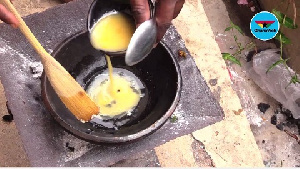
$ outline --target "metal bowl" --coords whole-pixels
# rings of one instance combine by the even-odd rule
[[[125,142],[137,139],[152,133],[163,125],[171,115],[175,109],[180,97],[181,87],[181,80],[180,69],[176,59],[169,49],[161,42],[151,53],[146,59],[134,66],[129,67],[125,63],[124,57],[115,57],[111,58],[112,64],[114,68],[120,68],[125,69],[135,74],[145,86],[146,97],[143,97],[136,108],[137,113],[132,120],[121,126],[117,130],[93,124],[92,122],[83,123],[76,119],[74,115],[69,111],[61,101],[50,84],[46,76],[42,75],[42,95],[45,104],[59,124],[75,135],[89,141],[98,142],[114,143]],[[107,66],[104,53],[96,50],[90,44],[88,32],[82,32],[74,35],[64,41],[54,50],[53,55],[79,83],[85,90],[93,77],[107,69]]]
[[[94,25],[101,17],[109,12],[114,11],[116,11],[124,13],[131,17],[134,20],[131,9],[130,2],[129,0],[94,0],[91,5],[88,13],[87,28],[88,31],[91,31]],[[106,51],[104,52],[108,54],[111,56],[125,56],[126,50],[122,51],[118,51],[114,52]],[[155,15],[153,13],[154,6],[152,1],[150,0],[148,0],[150,11],[151,9],[151,16]]]
[[[128,16],[132,16],[131,13],[131,9],[130,4],[128,0],[94,0],[91,5],[88,14],[87,27],[88,31],[91,31],[95,23],[105,14],[109,12],[114,11],[122,12],[128,14]],[[122,51],[118,51],[114,52],[104,51],[111,56],[125,56],[126,50]]]

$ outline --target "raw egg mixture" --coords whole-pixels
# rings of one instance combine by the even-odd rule
[[[108,67],[107,71],[100,74],[95,78],[88,88],[87,93],[95,103],[99,106],[100,110],[99,115],[112,118],[116,116],[125,114],[129,115],[138,104],[142,95],[140,90],[143,86],[139,83],[137,79],[132,76],[133,73],[129,72],[130,71],[124,73],[124,68],[121,73],[118,68],[113,69],[110,59],[110,57],[106,55],[106,59]],[[92,46],[96,49],[101,50],[113,52],[114,51],[123,51],[127,49],[128,45],[133,34],[135,30],[135,25],[133,20],[126,14],[121,13],[117,12],[112,12],[99,19],[95,24],[90,33],[90,38]]]
[[[138,84],[136,80],[130,74],[126,73],[119,73],[125,70],[120,71],[119,72],[117,68],[113,73],[113,69],[111,65],[109,56],[106,56],[108,64],[108,72],[104,72],[98,75],[90,85],[87,91],[88,94],[95,103],[99,106],[100,110],[100,115],[112,117],[117,115],[130,113],[137,105],[142,95],[140,89],[142,86]]]
[[[135,27],[134,20],[128,15],[124,13],[113,11],[105,15],[96,22],[91,31],[90,37],[91,41],[91,43],[95,49],[111,52],[122,51],[126,50],[133,34],[135,30]]]

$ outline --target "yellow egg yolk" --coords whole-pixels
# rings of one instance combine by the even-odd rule
[[[106,56],[109,73],[109,78],[105,79],[100,82],[96,83],[98,86],[90,86],[92,87],[88,92],[92,100],[99,106],[100,110],[100,115],[112,117],[124,113],[128,112],[137,106],[140,99],[141,94],[140,90],[133,86],[131,82],[123,76],[113,74],[113,70],[109,56]]]
[[[115,52],[122,51],[126,50],[132,37],[135,30],[135,26],[134,21],[129,15],[123,13],[117,12],[118,13],[113,13],[108,15],[103,18],[102,18],[96,23],[95,24],[91,30],[90,37],[91,43],[94,48],[100,50],[111,52]]]

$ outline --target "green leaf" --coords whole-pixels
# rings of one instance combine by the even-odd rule
[[[242,44],[241,43],[237,43],[240,50],[243,50]]]
[[[243,35],[244,35],[243,31],[241,29],[238,25],[235,25],[231,20],[231,24],[232,28],[236,29],[237,30]]]
[[[272,9],[272,11],[271,12],[275,15],[279,22],[280,23],[282,23],[284,16],[284,14],[279,11],[275,10],[277,9]]]
[[[267,71],[265,72],[267,73],[271,70],[276,66],[280,64],[285,63],[289,60],[289,58],[287,59],[281,59],[277,61],[269,67]]]
[[[280,34],[281,36],[281,40],[283,44],[290,44],[291,42],[292,41],[283,34],[283,33],[279,31],[275,37],[275,39],[279,40],[280,42]]]
[[[253,42],[249,42],[251,43],[246,44],[245,49],[249,49],[248,50],[253,48],[257,45]]]
[[[299,83],[299,80],[297,75],[293,75],[295,76],[292,76],[291,81],[293,84]]]
[[[287,27],[288,28],[292,29],[296,29],[298,26],[296,23],[294,26],[294,23],[292,19],[288,17],[286,17],[283,22],[283,25]]]
[[[241,65],[241,64],[239,60],[230,54],[228,53],[222,53],[222,56],[224,60],[228,60],[234,63],[239,65],[240,67]]]
[[[233,28],[231,27],[227,27],[225,30],[225,32],[231,30]]]
[[[178,122],[178,120],[177,116],[173,115],[172,115],[170,119],[171,124],[172,123],[175,123],[177,120]]]
[[[281,13],[282,12],[275,10],[277,9],[273,9],[272,12],[276,17],[278,19],[279,23],[284,25],[286,27],[292,29],[296,29],[298,27],[296,23],[294,26],[294,23],[292,19],[288,17],[285,17],[285,14]]]
[[[286,87],[284,88],[286,88],[293,83],[294,84],[300,83],[300,82],[297,75],[295,74],[296,75],[292,76],[290,81]]]
[[[234,35],[234,40],[237,41],[238,40],[236,35]]]

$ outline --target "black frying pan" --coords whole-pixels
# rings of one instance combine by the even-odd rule
[[[153,132],[162,126],[174,111],[179,100],[181,89],[181,78],[179,66],[174,56],[168,48],[161,42],[151,53],[146,59],[132,67],[128,67],[125,63],[124,57],[111,57],[113,67],[126,69],[132,72],[141,80],[145,87],[146,98],[144,97],[135,110],[136,114],[132,119],[123,125],[118,127],[118,131],[113,128],[108,128],[88,122],[83,123],[76,119],[74,115],[65,107],[51,86],[45,75],[42,76],[42,91],[43,99],[47,107],[51,112],[54,118],[65,128],[74,134],[84,139],[96,142],[100,142],[113,143],[130,141],[147,135]],[[53,55],[57,61],[61,63],[81,85],[85,90],[94,77],[108,68],[105,60],[104,53],[96,50],[90,44],[88,32],[82,32],[72,36],[63,42],[54,50]]]

